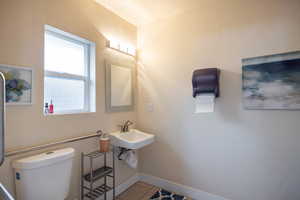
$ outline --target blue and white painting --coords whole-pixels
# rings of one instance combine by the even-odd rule
[[[32,102],[32,69],[28,68],[11,66],[7,65],[0,65],[0,72],[2,72],[5,78],[6,94],[6,103],[9,105],[16,105],[20,104],[24,105],[33,103]]]
[[[244,59],[242,60],[243,68],[242,66],[243,74],[243,104],[246,109],[282,109],[293,110],[300,109],[300,51],[296,52],[293,52],[268,56]]]

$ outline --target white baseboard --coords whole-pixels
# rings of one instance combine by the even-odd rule
[[[189,197],[195,200],[228,200],[223,197],[212,194],[190,187],[173,182],[160,178],[145,174],[139,174],[139,180],[156,186],[162,188],[163,188],[169,191],[176,192],[179,194]]]
[[[140,180],[139,174],[135,174],[135,175],[131,177],[123,183],[117,186],[116,187],[116,191],[115,189],[116,195],[117,196],[126,190],[131,186]],[[109,191],[107,194],[108,200],[112,200],[113,195],[112,191]],[[101,197],[96,200],[101,200],[104,198],[102,197]]]
[[[229,199],[203,191],[190,187],[173,182],[168,180],[153,176],[141,173],[140,174],[136,174],[121,184],[116,187],[116,196],[120,194],[126,190],[135,183],[139,181],[142,181],[152,185],[154,185],[160,188],[163,188],[169,191],[175,192],[182,195],[187,196],[195,200],[229,200]],[[108,200],[112,200],[112,191],[111,191],[109,192],[108,193]],[[101,198],[101,197],[96,200],[102,200],[103,198],[104,197]]]
[[[123,183],[117,186],[116,189],[116,195],[118,195],[125,191],[126,190],[131,186],[140,180],[140,178],[139,174],[135,174],[135,175],[131,177]]]

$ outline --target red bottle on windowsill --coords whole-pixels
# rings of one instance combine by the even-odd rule
[[[49,112],[50,114],[54,113],[54,106],[52,102],[52,99],[50,102],[49,108]]]

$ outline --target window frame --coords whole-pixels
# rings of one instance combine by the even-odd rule
[[[79,75],[62,72],[47,70],[44,62],[44,91],[45,89],[45,77],[57,78],[67,80],[79,80],[84,82],[84,105],[83,109],[63,110],[58,111],[54,109],[54,113],[49,115],[64,114],[73,114],[80,113],[95,112],[95,97],[95,43],[80,37],[53,27],[49,25],[45,25],[44,35],[48,34],[63,40],[71,42],[80,45],[84,47],[84,75]],[[44,104],[45,102],[45,91],[44,93]],[[46,41],[43,43],[46,44]],[[45,59],[45,54],[44,57]],[[43,110],[44,112],[44,107]]]

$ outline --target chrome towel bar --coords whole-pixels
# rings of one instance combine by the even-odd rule
[[[14,200],[14,199],[11,195],[1,183],[0,184],[0,199],[3,200]]]
[[[5,152],[5,157],[15,156],[16,155],[39,150],[63,144],[74,142],[87,139],[96,137],[100,137],[102,133],[102,131],[100,130],[96,132],[98,133],[88,135],[71,138],[60,141],[35,146],[24,148],[17,150]]]

